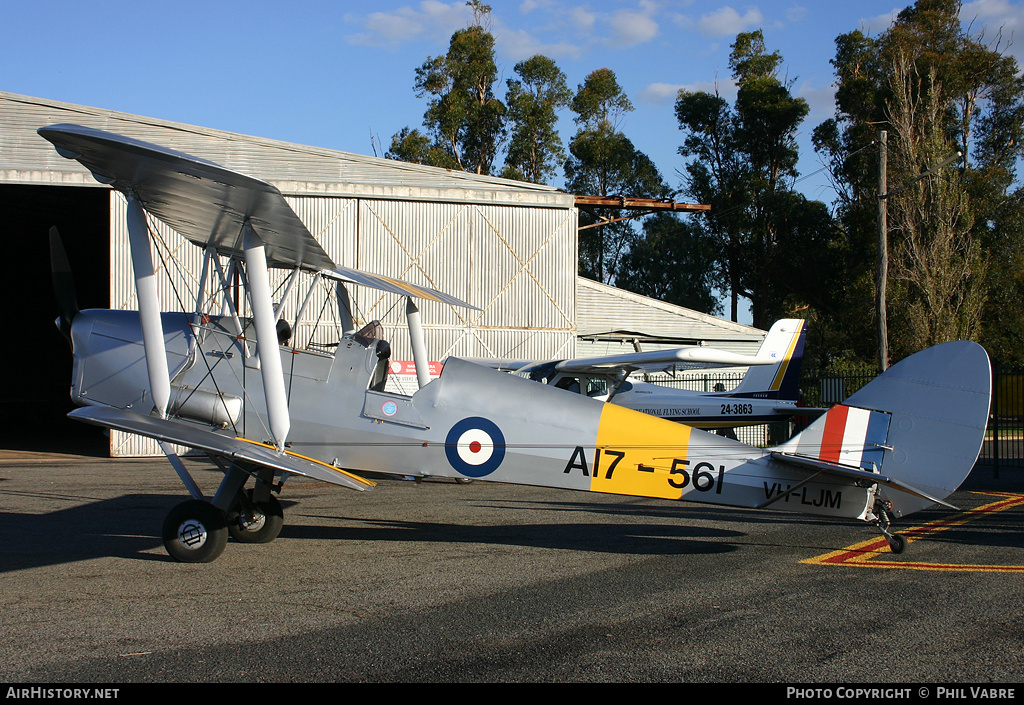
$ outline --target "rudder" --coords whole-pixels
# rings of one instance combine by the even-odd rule
[[[730,396],[767,398],[796,401],[799,395],[799,377],[806,336],[806,322],[802,319],[781,319],[773,324],[757,353],[757,357],[769,357],[778,359],[777,364],[750,367],[739,385],[730,392]]]
[[[944,499],[959,487],[972,469],[980,453],[987,424],[991,394],[991,365],[983,347],[970,341],[957,341],[936,345],[899,362],[776,450],[882,473],[933,498]],[[928,498],[880,485],[879,497],[892,503],[892,513],[898,518],[934,504]]]

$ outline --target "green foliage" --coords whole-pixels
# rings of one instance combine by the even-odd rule
[[[776,77],[781,55],[766,52],[761,31],[738,34],[729,59],[738,88],[735,106],[730,106],[721,96],[702,92],[679,91],[674,111],[684,138],[678,153],[690,159],[685,166],[684,191],[694,201],[711,205],[711,211],[702,220],[703,231],[717,240],[720,253],[716,264],[721,288],[731,294],[731,318],[737,320],[739,296],[751,300],[754,326],[766,327],[789,306],[803,306],[811,295],[820,299],[820,270],[806,271],[788,284],[783,281],[789,270],[787,256],[794,248],[802,249],[802,237],[828,241],[836,236],[824,208],[796,196],[792,189],[797,164],[796,130],[808,112],[806,101],[792,96],[788,87]],[[808,289],[802,297],[798,289]]]
[[[415,87],[418,97],[428,97],[428,106],[424,116],[424,125],[429,132],[429,138],[407,128],[393,137],[389,155],[394,158],[489,175],[505,133],[506,106],[493,94],[493,86],[497,78],[497,67],[494,60],[494,37],[481,25],[491,8],[478,2],[472,2],[475,23],[452,34],[447,54],[429,58],[416,70]]]
[[[565,152],[556,127],[558,110],[568,105],[571,96],[564,74],[549,57],[536,55],[514,66],[519,80],[509,79],[506,97],[511,136],[502,176],[539,183],[554,175],[558,166],[564,162]]]
[[[621,257],[615,278],[616,286],[639,294],[713,315],[719,315],[722,308],[715,291],[714,264],[716,256],[716,242],[692,222],[681,220],[673,214],[659,213],[648,218],[643,225],[644,237],[633,245],[627,253]]]
[[[1024,271],[1014,237],[1020,215],[1015,168],[1021,152],[1024,123],[1024,89],[1015,60],[1001,53],[999,39],[987,46],[981,34],[968,34],[959,20],[960,3],[954,0],[920,0],[900,13],[892,26],[875,39],[855,30],[836,39],[837,116],[814,131],[815,148],[827,158],[841,199],[837,213],[851,243],[848,266],[852,270],[873,266],[866,256],[858,262],[855,252],[872,253],[875,238],[878,182],[877,150],[870,145],[882,129],[889,131],[890,287],[888,291],[892,360],[943,340],[971,337],[1017,362],[1024,353],[1009,342],[1019,338],[1024,312],[1019,282]],[[962,163],[921,180],[916,177],[958,150],[964,154]],[[875,292],[869,289],[861,301],[850,301],[850,307],[870,307]],[[850,334],[873,337],[873,323]]]
[[[571,108],[577,115],[575,121],[585,129],[594,130],[606,129],[613,132],[617,129],[619,118],[634,109],[632,104],[622,90],[613,71],[607,68],[601,68],[588,75],[572,100]]]
[[[619,117],[633,107],[618,84],[614,73],[608,69],[600,69],[590,74],[578,90],[572,102],[580,128],[569,144],[570,156],[565,165],[566,187],[572,193],[599,196],[620,196],[664,199],[672,195],[653,161],[646,155],[638,151],[630,140],[615,127]],[[624,215],[620,209],[600,208],[580,213],[579,273],[600,282],[613,282],[619,265],[619,259],[641,238],[630,221],[613,222],[595,227],[585,227],[602,221],[620,218]]]

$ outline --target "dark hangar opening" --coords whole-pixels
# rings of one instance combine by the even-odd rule
[[[0,396],[0,447],[9,449],[50,450],[106,454],[106,440],[98,429],[70,421],[65,415],[74,407],[69,396],[72,361],[70,347],[54,323],[58,313],[50,274],[49,229],[55,225],[60,231],[73,272],[79,309],[109,307],[110,214],[109,191],[102,188],[30,185],[1,185],[0,190],[0,220],[3,224],[3,288],[7,326],[4,360],[4,379]]]

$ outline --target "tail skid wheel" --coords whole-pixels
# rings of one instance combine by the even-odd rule
[[[880,501],[874,506],[874,512],[877,518],[874,522],[881,532],[888,543],[892,553],[899,554],[903,552],[908,544],[907,539],[903,536],[890,531],[891,521],[887,510],[889,505]]]
[[[897,534],[887,534],[886,538],[889,544],[891,552],[895,554],[898,554],[903,552],[907,545],[907,540],[904,536]]]
[[[180,562],[191,563],[202,563],[211,562],[221,555],[226,545],[228,534],[225,514],[207,502],[199,500],[188,500],[173,508],[164,521],[162,535],[165,548],[171,557]]]
[[[270,496],[269,501],[258,503],[252,501],[252,491],[250,491],[236,501],[227,515],[227,528],[232,538],[241,543],[268,543],[277,538],[283,526],[283,511],[276,497]]]

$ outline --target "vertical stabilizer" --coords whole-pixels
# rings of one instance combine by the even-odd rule
[[[752,397],[796,401],[799,394],[799,378],[806,335],[806,322],[801,319],[781,319],[773,325],[766,336],[757,354],[758,357],[769,357],[777,360],[776,364],[751,367],[739,385],[731,392],[729,396]]]
[[[894,516],[903,516],[925,508],[955,491],[969,474],[979,455],[986,431],[991,395],[991,369],[988,355],[982,346],[966,340],[939,344],[904,359],[831,410],[796,437],[771,450],[877,472],[915,490],[918,494],[881,485],[878,496],[891,502]]]

